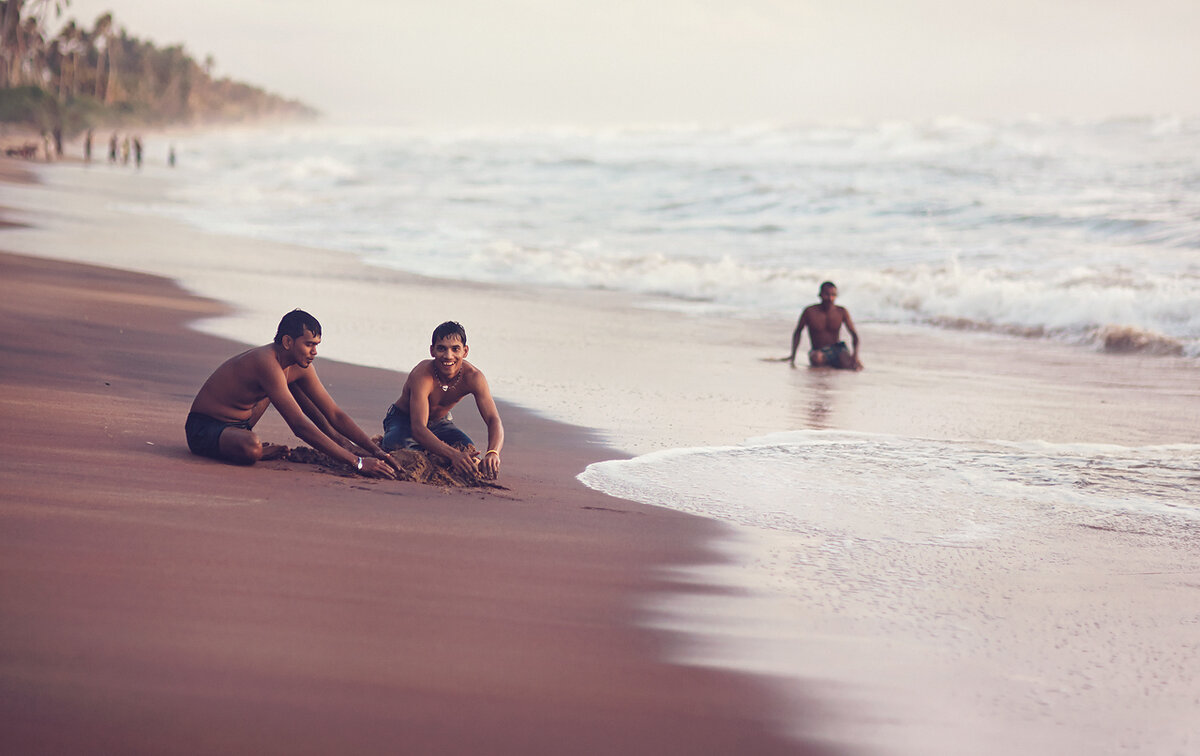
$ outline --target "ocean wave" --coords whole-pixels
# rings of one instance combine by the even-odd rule
[[[821,280],[836,280],[857,319],[986,330],[1070,341],[1103,349],[1200,356],[1200,184],[1200,119],[1153,118],[1071,123],[1027,119],[998,124],[948,118],[922,123],[647,128],[429,132],[339,129],[197,137],[190,146],[184,204],[171,209],[214,231],[240,232],[361,254],[373,263],[438,277],[622,290],[711,304],[724,313],[793,318]]]
[[[760,267],[726,256],[713,260],[664,255],[602,255],[570,249],[532,249],[510,242],[497,243],[470,259],[469,266],[486,280],[535,281],[560,286],[625,290],[692,301],[705,301],[742,311],[791,316],[814,299],[817,285],[828,276],[840,284],[844,293],[840,301],[850,308],[860,322],[877,321],[924,324],[947,328],[993,332],[1032,338],[1052,338],[1114,351],[1136,351],[1148,354],[1200,356],[1200,286],[1198,282],[1148,275],[1124,269],[1100,270],[1077,268],[1052,274],[1000,269],[965,271],[949,267],[918,266],[884,270]]]
[[[1170,538],[1180,535],[1175,524],[1200,522],[1200,496],[1197,492],[1195,464],[1200,446],[1184,444],[1145,447],[1031,442],[937,440],[836,431],[792,431],[749,440],[736,446],[665,450],[630,459],[593,463],[578,478],[588,486],[608,494],[762,528],[803,532],[825,530],[868,541],[913,538],[950,543],[992,538],[1012,528],[1024,529],[1049,519],[1072,524],[1104,524],[1112,513],[1143,516],[1138,525]],[[850,502],[854,513],[847,517],[841,509]],[[838,491],[835,504],[827,492]]]

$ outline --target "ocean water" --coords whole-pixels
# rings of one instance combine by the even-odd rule
[[[593,463],[578,477],[588,486],[611,495],[716,518],[735,525],[762,543],[741,558],[753,581],[785,597],[803,596],[818,585],[866,592],[878,603],[879,614],[919,618],[923,611],[910,607],[896,611],[896,602],[907,585],[951,586],[962,583],[961,564],[943,557],[947,551],[964,549],[999,558],[1010,570],[1030,544],[1086,529],[1110,533],[1118,539],[1132,534],[1148,552],[1194,565],[1200,556],[1200,443],[1133,447],[1107,444],[932,439],[838,431],[805,430],[776,433],[729,446],[663,450],[634,458]],[[1051,563],[1031,568],[1053,572]],[[964,596],[959,611],[975,601]]]
[[[1100,349],[1200,356],[1200,120],[1146,118],[1092,122],[1049,122],[1033,119],[1001,123],[963,121],[728,128],[679,127],[579,130],[421,132],[417,130],[326,127],[208,134],[176,140],[184,181],[172,201],[156,208],[211,230],[347,251],[377,265],[443,278],[608,289],[656,294],[697,315],[792,317],[826,279],[834,280],[856,320],[991,331],[1058,340]]]
[[[580,477],[587,485],[609,494],[719,518],[736,525],[741,538],[723,549],[731,564],[677,573],[678,580],[726,590],[718,604],[709,590],[658,597],[646,607],[649,625],[686,638],[674,657],[681,662],[753,671],[782,682],[801,680],[832,706],[828,721],[801,727],[864,746],[871,754],[1190,753],[1200,717],[1200,671],[1192,661],[1200,642],[1200,615],[1189,601],[1200,559],[1200,444],[1132,446],[998,441],[961,441],[835,431],[792,431],[722,447],[677,449],[590,465]]]

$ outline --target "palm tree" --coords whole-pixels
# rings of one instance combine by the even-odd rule
[[[106,45],[108,61],[108,70],[106,78],[104,104],[111,104],[115,102],[118,95],[124,93],[119,74],[119,67],[125,61],[123,56],[128,44],[128,40],[125,30],[121,29],[119,37],[110,30]]]
[[[42,88],[48,87],[52,78],[50,71],[50,62],[51,46],[45,36],[37,19],[32,17],[25,20],[21,39],[22,49],[22,56],[18,72],[21,76],[21,83],[30,83]]]
[[[21,55],[21,40],[22,34],[21,11],[24,0],[7,0],[3,5],[3,10],[0,16],[0,85],[7,86],[17,86],[20,82],[19,72]]]
[[[3,12],[0,16],[0,84],[7,86],[19,86],[24,78],[22,74],[22,64],[27,54],[26,35],[24,31],[29,24],[22,25],[22,18],[33,21],[40,34],[46,12],[52,4],[57,18],[71,0],[6,0],[3,4]]]
[[[94,95],[97,100],[104,100],[107,92],[107,80],[110,72],[105,68],[108,63],[108,49],[110,45],[113,25],[113,18],[111,13],[105,13],[96,19],[93,31],[93,39],[98,52],[95,80]]]
[[[58,36],[54,41],[54,46],[58,53],[57,58],[59,67],[58,76],[58,96],[60,100],[64,99],[74,91],[75,72],[77,57],[79,34],[80,30],[73,19],[60,32]]]
[[[16,73],[19,85],[30,84],[44,89],[49,87],[52,81],[50,66],[50,59],[52,48],[44,34],[38,19],[31,17],[25,20],[20,32],[20,53]]]

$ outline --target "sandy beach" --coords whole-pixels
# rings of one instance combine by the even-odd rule
[[[199,230],[173,221],[165,176],[55,165],[0,201],[14,225],[0,237],[6,256],[5,465],[5,610],[6,698],[25,744],[80,731],[125,737],[114,750],[155,751],[161,742],[196,742],[195,751],[260,750],[287,741],[278,751],[386,750],[401,737],[437,752],[801,753],[816,741],[854,752],[901,754],[1190,753],[1200,736],[1200,621],[1194,609],[1200,539],[1188,511],[1148,526],[1138,511],[1073,505],[1069,494],[1092,483],[1072,470],[1065,499],[1040,499],[1042,451],[1031,477],[1000,464],[994,485],[959,468],[958,448],[1012,442],[1063,450],[1109,444],[1123,460],[1142,446],[1196,444],[1200,412],[1194,360],[1105,354],[1046,340],[863,322],[865,372],[798,371],[765,359],[784,353],[793,322],[695,316],[686,304],[617,292],[449,282],[366,265],[351,255]],[[452,492],[350,479],[271,464],[240,470],[188,456],[179,426],[196,387],[213,366],[296,305],[314,310],[326,329],[318,366],[329,390],[364,427],[374,428],[406,369],[424,353],[430,325],[451,316],[467,324],[474,361],[487,371],[508,428],[503,493]],[[865,434],[842,453],[807,449],[798,472],[769,470],[760,476],[803,491],[809,518],[795,528],[730,525],[597,494],[574,480],[591,463],[654,452],[738,444],[751,437],[798,429]],[[927,439],[949,468],[934,488],[909,456]],[[269,411],[261,427],[268,440],[291,441],[279,417]],[[1176,477],[1181,502],[1192,503],[1195,477],[1184,464]],[[472,436],[483,429],[471,406],[455,416]],[[1025,476],[1035,487],[1002,497],[997,486]],[[865,446],[897,457],[874,473]],[[128,211],[155,202],[157,215]]]
[[[182,420],[199,382],[240,344],[190,331],[189,323],[226,314],[225,306],[189,295],[162,278],[9,254],[0,257],[4,338],[0,527],[0,748],[8,753],[825,753],[778,734],[796,717],[750,677],[664,662],[670,634],[638,628],[637,606],[652,594],[678,589],[662,570],[713,559],[705,544],[722,529],[711,521],[607,497],[584,488],[573,477],[603,449],[584,433],[506,405],[505,493],[455,491],[337,476],[279,462],[239,469],[190,456],[183,441]],[[318,360],[332,394],[361,424],[372,427],[403,379],[398,374]],[[266,439],[293,442],[277,416],[260,426]]]

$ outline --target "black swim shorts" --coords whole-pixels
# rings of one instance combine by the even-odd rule
[[[222,432],[227,428],[252,429],[248,421],[230,422],[222,421],[200,413],[190,412],[187,417],[185,425],[185,430],[188,446],[192,453],[216,459],[221,459],[219,441]]]
[[[850,352],[844,341],[828,346],[816,350],[824,356],[824,365],[830,367],[841,368],[841,355]]]

